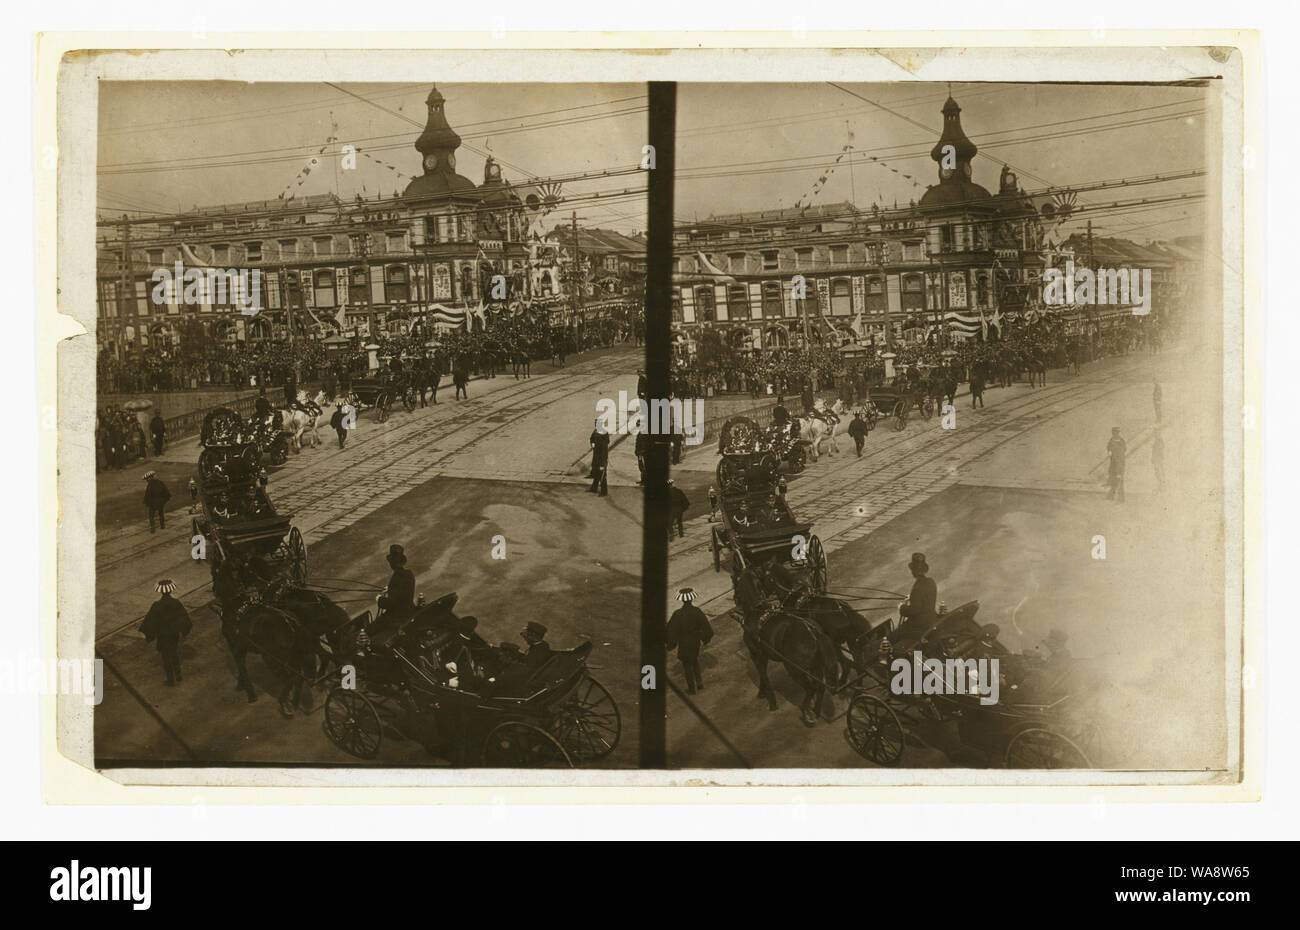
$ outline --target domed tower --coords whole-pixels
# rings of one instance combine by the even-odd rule
[[[428,114],[425,128],[414,144],[422,158],[423,174],[410,182],[404,192],[404,197],[432,197],[466,191],[472,191],[476,188],[472,181],[456,173],[456,150],[461,144],[461,138],[448,124],[444,110],[445,99],[434,84],[426,100]]]
[[[939,140],[929,155],[938,164],[939,184],[929,187],[919,204],[922,209],[940,206],[948,206],[965,201],[986,200],[990,196],[987,190],[972,181],[972,162],[978,151],[977,146],[964,133],[960,120],[961,109],[955,100],[950,96],[943,106],[944,126]]]

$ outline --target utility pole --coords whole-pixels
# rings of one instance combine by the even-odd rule
[[[574,305],[574,326],[575,330],[582,307],[581,266],[581,254],[579,246],[576,210],[571,213],[571,224],[573,245],[574,292],[575,296]]]
[[[127,216],[123,213],[122,234],[122,249],[120,293],[118,301],[117,344],[117,355],[120,360],[124,351],[122,343],[125,330],[126,308],[134,307],[135,299],[133,280],[130,235],[130,224],[127,220]]]
[[[368,213],[365,207],[362,207],[362,230],[358,240],[362,261],[364,302],[367,320],[368,338],[374,339],[375,323],[371,296],[369,257],[370,234],[369,229]]]

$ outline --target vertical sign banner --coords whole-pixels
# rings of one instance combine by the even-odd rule
[[[967,280],[965,271],[948,272],[949,309],[963,309],[967,307]]]
[[[266,274],[267,290],[267,301],[266,305],[269,309],[276,310],[280,309],[281,305],[280,299],[281,289],[280,275],[278,271],[271,271]]]
[[[854,276],[852,279],[853,311],[857,313],[865,311],[867,305],[866,300],[866,291],[865,278],[862,276]]]
[[[828,279],[820,278],[815,281],[819,312],[829,315],[831,303],[830,296],[830,283]]]
[[[349,302],[349,273],[347,268],[336,268],[335,272],[336,284],[336,289],[338,296],[338,305],[342,307],[347,307]]]

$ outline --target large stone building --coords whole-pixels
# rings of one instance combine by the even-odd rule
[[[490,312],[513,301],[551,294],[559,277],[541,272],[534,245],[530,257],[529,225],[536,217],[524,192],[504,180],[499,164],[488,158],[480,185],[457,173],[456,152],[462,141],[446,120],[443,96],[434,87],[427,98],[427,123],[414,145],[421,159],[422,173],[391,198],[345,201],[330,195],[230,204],[165,217],[100,222],[98,236],[98,337],[100,349],[118,357],[152,348],[167,351],[187,340],[221,341],[284,338],[291,321],[296,335],[345,332],[368,337],[422,318],[432,323],[484,302]],[[232,294],[201,287],[186,300],[183,288],[158,290],[157,275],[172,272],[179,261],[185,270],[213,268],[259,272],[261,313],[241,314]],[[496,275],[506,276],[507,300],[498,300],[491,283]]]
[[[953,338],[964,338],[978,329],[981,314],[1018,313],[1030,302],[1043,266],[1040,216],[1011,171],[1003,167],[996,195],[974,181],[972,162],[978,150],[962,130],[957,102],[949,98],[943,108],[944,128],[930,155],[938,169],[938,182],[907,207],[860,209],[849,203],[713,217],[677,228],[675,239],[673,319],[681,338],[694,342],[704,329],[714,329],[734,348],[768,348],[800,343],[805,337],[820,342],[921,339],[945,322]]]

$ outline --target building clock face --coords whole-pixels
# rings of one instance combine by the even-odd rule
[[[435,155],[430,154],[425,157],[424,162],[424,166],[426,170],[433,170],[436,166],[437,160]]]
[[[944,167],[940,169],[940,176],[942,180],[947,180],[954,176],[954,169]]]

